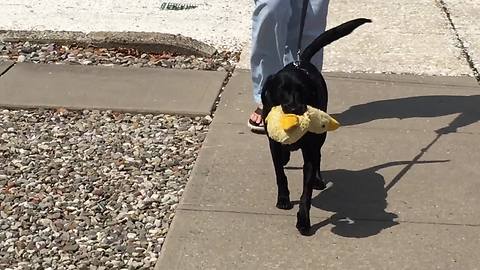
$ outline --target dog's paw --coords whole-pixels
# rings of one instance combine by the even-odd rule
[[[327,186],[326,185],[322,179],[318,178],[316,178],[313,184],[313,189],[318,190],[322,190],[326,189]]]
[[[277,201],[276,207],[280,209],[287,210],[289,210],[293,208],[293,205],[288,197],[286,198],[278,198]]]
[[[301,235],[308,236],[312,235],[311,231],[311,227],[309,219],[304,217],[298,213],[297,214],[297,222],[296,227],[300,233]]]

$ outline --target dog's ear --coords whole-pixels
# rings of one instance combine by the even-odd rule
[[[272,75],[268,76],[262,88],[261,95],[262,103],[264,107],[272,107],[274,102],[274,97],[273,95],[275,94],[274,87],[275,83],[274,82],[274,77],[275,76]]]

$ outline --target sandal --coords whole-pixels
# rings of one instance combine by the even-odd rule
[[[259,123],[254,122],[252,119],[249,119],[247,124],[250,129],[255,132],[264,132],[265,130],[264,122],[263,120]],[[254,112],[256,114],[260,116],[262,116],[263,111],[261,108],[257,107]]]

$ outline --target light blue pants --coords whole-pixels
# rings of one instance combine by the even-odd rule
[[[254,100],[257,104],[261,104],[261,89],[265,80],[268,76],[277,72],[286,65],[297,59],[297,46],[301,20],[301,13],[303,0],[255,0],[255,7],[252,19],[252,44],[251,67],[253,86],[253,94]],[[309,2],[302,39],[302,49],[308,45],[317,37],[325,31],[329,0],[309,0]],[[315,55],[311,62],[321,70],[323,59],[323,50]]]

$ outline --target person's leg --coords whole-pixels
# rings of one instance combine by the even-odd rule
[[[302,42],[302,47],[304,48],[310,44],[315,39],[325,31],[327,20],[327,16],[328,10],[329,0],[309,0],[310,4],[307,13],[307,18],[305,22],[303,37]],[[312,57],[311,61],[321,72],[323,65],[323,49]]]
[[[303,32],[301,46],[302,44],[302,49],[306,48],[311,42],[325,31],[327,19],[328,8],[329,0],[309,0],[309,3]],[[291,0],[293,9],[293,13],[289,24],[288,31],[287,49],[285,53],[284,60],[285,65],[293,61],[297,60],[297,47],[301,18],[301,11],[303,3],[303,0]],[[323,50],[320,50],[312,59],[312,63],[321,71],[323,64]]]
[[[284,66],[283,59],[285,52],[285,47],[287,35],[287,26],[289,18],[291,14],[290,0],[256,0],[254,12],[252,18],[252,43],[251,68],[253,87],[253,95],[254,101],[261,109],[261,90],[265,81],[268,76],[277,72]],[[258,110],[251,115],[249,123],[261,124],[262,120]]]

